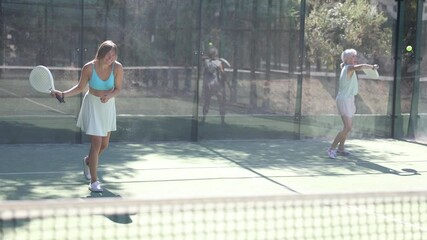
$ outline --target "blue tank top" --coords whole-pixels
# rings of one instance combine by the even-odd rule
[[[97,74],[95,68],[95,64],[93,64],[92,75],[89,81],[89,86],[94,89],[97,90],[110,90],[115,87],[114,86],[115,81],[114,74],[114,64],[113,62],[111,74],[107,80],[102,80]]]

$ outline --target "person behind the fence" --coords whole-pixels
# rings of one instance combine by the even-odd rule
[[[371,69],[376,70],[380,67],[376,64],[359,64],[357,52],[355,49],[347,49],[342,52],[341,57],[342,62],[341,65],[341,72],[339,78],[339,87],[336,99],[337,108],[343,123],[343,128],[336,136],[330,147],[327,150],[328,157],[334,159],[338,156],[336,155],[347,156],[351,154],[345,148],[345,142],[352,129],[353,123],[353,118],[356,112],[355,97],[359,93],[358,82],[358,77],[356,72],[365,69]]]
[[[219,107],[219,111],[221,118],[221,124],[224,125],[225,123],[225,80],[223,75],[224,69],[222,63],[218,58],[218,51],[215,47],[211,47],[208,53],[208,57],[204,61],[204,67],[203,86],[202,95],[204,100],[203,107],[203,112],[202,123],[204,123],[208,112],[210,107],[210,103],[213,95],[215,95],[217,99]]]

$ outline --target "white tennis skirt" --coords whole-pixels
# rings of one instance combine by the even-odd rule
[[[88,92],[84,96],[77,122],[77,126],[88,135],[97,136],[107,136],[108,132],[116,131],[116,113],[115,100],[114,98],[110,99],[107,103],[102,103],[99,97],[93,95]]]
[[[356,112],[355,100],[354,95],[353,97],[342,99],[336,99],[337,108],[340,115],[343,116],[352,117]]]

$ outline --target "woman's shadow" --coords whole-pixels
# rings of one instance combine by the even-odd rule
[[[394,169],[381,165],[374,163],[369,161],[363,160],[357,157],[350,157],[349,159],[354,162],[354,164],[359,166],[377,171],[388,174],[392,174],[400,176],[410,176],[421,175],[417,170],[409,168],[404,168],[400,170]]]
[[[129,213],[109,214],[102,214],[113,222],[121,224],[128,224],[132,223],[131,215],[135,215],[137,213],[133,213],[129,212]],[[119,195],[115,194],[107,189],[103,187],[103,192],[91,192],[89,196],[83,197],[83,199],[105,198],[123,198]]]

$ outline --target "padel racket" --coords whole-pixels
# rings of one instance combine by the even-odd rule
[[[373,79],[377,79],[379,78],[379,74],[377,70],[375,69],[363,69],[363,71],[367,77],[368,78]]]
[[[225,59],[223,58],[219,58],[220,61],[226,65],[226,67],[231,67],[230,63]]]
[[[34,68],[31,72],[29,77],[29,81],[32,87],[36,90],[43,93],[50,93],[55,90],[53,77],[49,69],[44,66],[40,65]],[[65,103],[64,99],[58,95],[55,94],[55,96],[58,100],[61,103]]]

